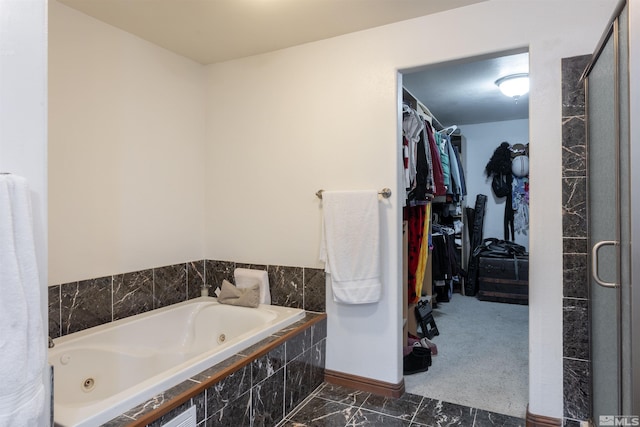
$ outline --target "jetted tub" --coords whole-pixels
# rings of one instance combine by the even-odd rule
[[[55,339],[55,347],[49,349],[49,363],[54,366],[54,417],[56,426],[95,426],[110,420],[159,393],[220,362],[305,316],[304,310],[277,306],[260,305],[257,309],[220,304],[213,297],[201,297],[102,325]]]

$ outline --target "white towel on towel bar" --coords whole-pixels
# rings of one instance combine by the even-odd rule
[[[324,191],[322,195],[323,221],[323,234],[320,251],[320,259],[325,262],[325,272],[329,273],[334,301],[347,304],[365,304],[379,301],[382,287],[380,277],[380,233],[378,192],[374,190],[366,191]]]
[[[0,377],[0,426],[18,426],[37,425],[33,420],[37,420],[44,407],[44,394],[43,373],[46,363],[46,351],[41,310],[40,285],[36,257],[29,189],[25,179],[16,175],[4,174],[0,176]]]

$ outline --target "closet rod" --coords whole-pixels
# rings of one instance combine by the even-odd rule
[[[416,101],[416,103],[419,109],[421,109],[424,114],[426,114],[431,117],[431,119],[437,123],[441,128],[445,128],[445,127],[426,106],[414,95],[408,90],[407,89],[403,87],[403,90]]]
[[[446,127],[435,117],[427,107],[418,100],[417,99],[418,107],[424,111],[422,112],[430,116],[434,122],[435,122],[442,128]]]
[[[390,198],[392,194],[392,193],[391,189],[387,188],[383,188],[382,190],[377,193],[382,196],[384,197],[382,198]],[[322,199],[322,194],[324,190],[320,189],[315,193],[318,198]]]

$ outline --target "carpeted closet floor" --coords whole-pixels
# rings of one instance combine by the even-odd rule
[[[438,353],[427,372],[405,376],[405,388],[408,393],[521,418],[525,417],[528,398],[528,306],[522,305],[480,301],[476,298],[454,294],[449,303],[439,303],[433,314],[440,334],[432,339],[437,345]]]

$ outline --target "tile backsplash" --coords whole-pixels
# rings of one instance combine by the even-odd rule
[[[211,294],[221,285],[223,279],[234,282],[233,271],[237,268],[265,269],[268,273],[272,304],[304,309],[308,311],[325,312],[325,277],[323,269],[268,265],[261,265],[212,260],[200,260],[189,262],[51,286],[48,289],[49,335],[54,338],[158,308],[199,297],[203,284],[209,285]]]

